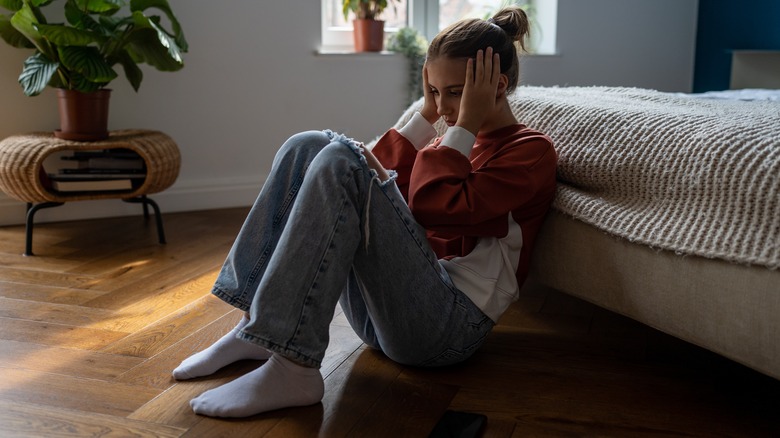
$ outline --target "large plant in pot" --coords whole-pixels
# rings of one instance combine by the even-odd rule
[[[384,44],[384,21],[379,19],[382,13],[394,0],[343,0],[343,12],[344,16],[347,21],[351,12],[356,17],[353,21],[353,30],[355,49],[358,52],[377,52],[382,51]]]
[[[119,76],[114,67],[119,65],[133,88],[137,91],[144,76],[139,64],[145,63],[161,71],[176,71],[183,67],[182,55],[188,48],[181,26],[166,0],[0,0],[0,7],[10,12],[0,15],[0,36],[13,47],[34,49],[34,53],[24,61],[19,81],[25,94],[29,96],[39,95],[47,86],[56,87],[59,101],[61,128],[54,133],[58,137],[89,142],[107,137],[109,83]],[[150,10],[160,11],[166,17],[170,30],[166,28],[161,15],[146,14]],[[64,18],[63,22],[51,22],[46,13],[58,19]]]

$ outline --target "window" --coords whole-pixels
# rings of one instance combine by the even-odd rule
[[[384,12],[382,18],[386,21],[385,32],[393,32],[402,27],[407,26],[415,28],[430,41],[441,29],[462,18],[471,17],[487,18],[505,4],[522,4],[530,16],[532,24],[530,51],[539,54],[548,54],[555,53],[555,44],[557,13],[557,0],[395,0]],[[342,0],[322,0],[322,46],[324,50],[349,51],[353,49],[351,19],[345,20],[342,11]]]
[[[352,31],[352,26],[351,21],[354,17],[350,14],[349,21],[344,18],[342,7],[342,0],[322,0],[323,7],[322,16],[322,47],[332,50],[352,50],[353,46]],[[409,21],[407,18],[408,0],[396,0],[386,8],[381,17],[385,20],[385,28],[386,32],[395,32],[398,28],[406,26]]]

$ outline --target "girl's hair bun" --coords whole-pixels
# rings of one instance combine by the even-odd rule
[[[509,6],[500,10],[488,21],[496,25],[506,32],[511,39],[519,44],[519,48],[526,52],[525,41],[530,32],[530,25],[527,15],[523,9],[517,6]]]

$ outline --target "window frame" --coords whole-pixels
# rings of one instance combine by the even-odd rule
[[[552,55],[557,53],[557,12],[558,0],[526,0],[536,6],[536,17],[537,25],[543,29],[540,40],[534,43],[533,55]],[[408,0],[407,26],[414,28],[429,41],[438,33],[439,0]],[[321,40],[320,53],[326,53],[330,52],[345,53],[354,52],[353,33],[351,27],[329,27],[326,21],[328,5],[338,0],[321,0]],[[386,34],[397,32],[398,28],[388,27],[385,30]]]

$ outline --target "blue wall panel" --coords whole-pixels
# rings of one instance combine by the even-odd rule
[[[732,50],[780,50],[780,0],[699,0],[699,10],[694,80],[694,92],[700,92],[729,89]]]

